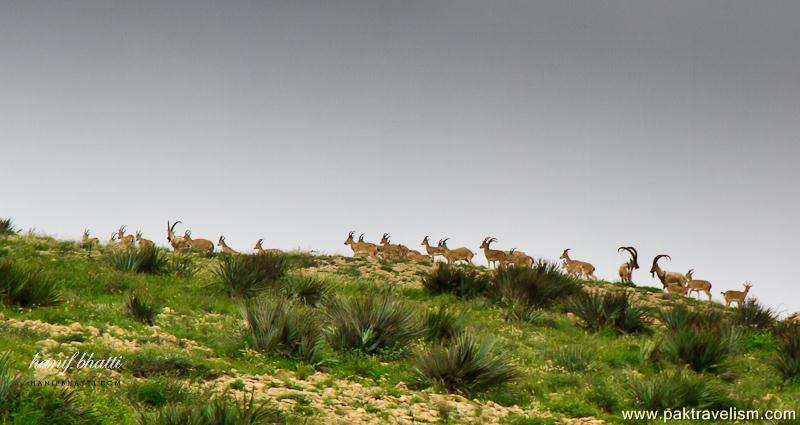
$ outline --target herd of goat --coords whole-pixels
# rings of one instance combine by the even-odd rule
[[[390,243],[390,234],[384,233],[379,243],[375,244],[364,240],[364,234],[355,239],[355,231],[350,231],[344,243],[352,249],[354,256],[360,256],[386,260],[407,260],[415,262],[434,261],[438,255],[450,263],[461,261],[471,264],[475,254],[467,246],[452,249],[447,246],[448,238],[439,240],[435,246],[430,244],[429,236],[425,236],[420,245],[425,248],[425,254],[409,248],[404,245]],[[669,255],[661,254],[654,257],[650,272],[653,277],[657,276],[666,291],[687,296],[704,293],[711,302],[711,283],[706,280],[694,279],[692,269],[685,273],[662,270],[658,262],[662,258],[672,259]],[[524,252],[514,249],[507,251],[492,249],[491,244],[498,241],[494,237],[485,237],[480,246],[490,267],[533,267],[535,259]],[[191,250],[209,253],[214,253],[215,245],[211,240],[191,237],[191,231],[187,229],[182,236],[176,236],[174,230],[179,221],[171,223],[167,221],[167,240],[175,251]],[[591,263],[573,259],[569,255],[570,249],[565,249],[560,257],[564,271],[575,278],[596,279],[594,274],[595,268]],[[143,238],[140,230],[133,234],[126,234],[126,226],[124,225],[110,235],[109,244],[124,247],[131,247],[137,244],[142,248],[154,247],[153,241]],[[632,282],[633,271],[639,268],[637,251],[634,247],[624,246],[618,248],[618,252],[627,252],[631,257],[619,267],[619,276],[622,282]],[[744,291],[729,290],[722,293],[727,306],[734,302],[741,306],[752,285],[744,283]],[[226,244],[224,236],[220,236],[217,243],[222,252],[235,255],[240,253]],[[275,253],[283,253],[278,249],[266,249],[262,247],[263,239],[259,239],[253,248],[258,254]],[[85,246],[100,243],[96,237],[90,237],[90,230],[84,230],[82,241]]]

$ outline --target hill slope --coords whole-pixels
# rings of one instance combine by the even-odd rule
[[[156,413],[166,405],[205,407],[208,400],[224,393],[240,400],[248,394],[266,402],[288,423],[575,423],[622,423],[623,409],[687,406],[714,409],[800,409],[800,381],[785,378],[772,363],[782,343],[773,325],[746,321],[723,307],[676,296],[666,296],[651,288],[624,288],[608,282],[585,283],[580,291],[597,294],[627,291],[634,305],[646,309],[641,332],[614,321],[594,332],[585,312],[576,315],[575,298],[553,296],[552,302],[529,306],[514,298],[513,291],[498,295],[483,289],[463,298],[450,293],[432,295],[422,284],[423,277],[434,269],[430,264],[384,263],[355,258],[290,254],[290,279],[301,280],[303,276],[322,282],[330,294],[315,306],[298,306],[328,337],[312,360],[285,351],[259,349],[242,318],[243,301],[228,294],[214,271],[227,257],[208,258],[194,254],[166,253],[162,273],[153,274],[118,271],[112,263],[113,249],[85,249],[70,241],[59,241],[41,235],[0,235],[0,260],[19,270],[41,270],[57,287],[60,300],[48,306],[27,305],[24,297],[5,295],[0,313],[0,353],[9,352],[10,374],[21,373],[25,380],[107,379],[112,385],[75,387],[74,409],[91,411],[86,423],[137,423],[142,412]],[[343,307],[336,302],[366,294],[379,299],[385,289],[391,289],[393,299],[420,319],[443,305],[460,318],[467,332],[494,343],[491,353],[507,357],[518,374],[513,383],[490,386],[479,391],[445,391],[448,386],[420,378],[420,363],[437,345],[435,340],[418,333],[406,343],[377,351],[336,349],[330,339],[332,310]],[[716,332],[717,340],[733,332],[720,364],[692,367],[692,353],[682,357],[671,343],[696,334],[676,334],[654,317],[678,304],[724,322],[724,328],[697,328],[697,334]],[[42,416],[54,400],[50,388],[28,388],[0,414],[24,423],[52,421]],[[35,354],[52,359],[68,358],[75,352],[95,353],[95,358],[121,356],[120,369],[71,369],[66,373],[53,369],[28,369]],[[157,304],[153,327],[135,319],[126,303],[132,293],[143,294]],[[675,385],[678,392],[701,388],[695,396],[655,395],[670,392],[666,385]],[[478,269],[491,287],[493,272]]]

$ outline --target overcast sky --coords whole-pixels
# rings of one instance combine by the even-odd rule
[[[615,250],[623,244],[639,247],[642,268],[634,275],[637,284],[660,286],[647,272],[654,254],[671,254],[663,268],[682,272],[695,267],[696,277],[711,280],[714,294],[753,281],[752,295],[785,312],[800,310],[798,227],[800,204],[800,3],[793,1],[464,1],[144,1],[0,1],[0,142],[2,149],[0,215],[61,238],[78,238],[86,226],[104,240],[121,223],[164,245],[166,221],[180,219],[197,236],[215,240],[224,233],[230,246],[247,251],[262,237],[266,246],[349,253],[343,242],[349,229],[367,233],[370,241],[389,231],[395,241],[418,249],[423,235],[476,249],[485,235],[497,236],[500,249],[516,247],[538,257],[556,259],[564,248],[572,248],[573,257],[594,263],[600,276],[611,280],[626,257]]]

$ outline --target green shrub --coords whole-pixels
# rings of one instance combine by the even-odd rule
[[[665,336],[661,347],[665,355],[677,364],[684,364],[697,372],[718,370],[729,355],[735,352],[740,342],[741,334],[736,328],[730,327],[719,329],[714,327],[690,326],[685,328],[669,332]]]
[[[443,342],[432,347],[418,356],[414,370],[416,378],[419,382],[435,386],[440,386],[448,391],[469,394],[513,381],[521,375],[518,370],[504,355],[492,353],[492,345],[488,340],[476,338],[468,333],[462,333],[451,341]]]
[[[740,305],[734,310],[733,319],[735,324],[746,327],[763,330],[767,330],[774,326],[777,322],[777,314],[775,310],[762,305],[754,298],[750,298]]]
[[[697,375],[682,369],[661,373],[655,377],[640,378],[631,382],[630,387],[630,392],[635,406],[643,409],[664,411],[668,409],[689,408],[716,410],[733,407],[733,403],[728,399],[713,385],[711,381],[701,375]]]
[[[192,404],[187,405],[169,404],[152,413],[146,412],[141,413],[138,421],[139,425],[251,425],[274,424],[286,424],[285,415],[275,408],[265,402],[256,404],[253,396],[244,395],[240,403],[226,395],[213,399],[208,405]]]
[[[112,267],[117,270],[127,272],[154,274],[161,274],[167,270],[167,261],[163,249],[155,246],[154,247],[115,249],[108,250],[106,256]]]
[[[24,382],[22,375],[14,371],[11,365],[11,358],[10,353],[4,352],[0,357],[0,421],[4,420],[6,414],[15,406],[22,393]]]
[[[649,332],[649,319],[646,314],[645,310],[632,304],[629,292],[609,291],[602,294],[595,292],[590,293],[580,292],[568,300],[567,304],[568,310],[574,314],[580,319],[582,327],[590,331],[597,331],[607,328],[623,333]]]
[[[795,323],[791,324],[783,324],[775,331],[778,342],[778,350],[771,362],[773,366],[777,369],[785,381],[788,381],[800,377],[800,324]]]
[[[0,236],[4,236],[12,234],[16,234],[18,231],[10,218],[4,218],[0,220]]]
[[[243,316],[248,325],[250,343],[254,349],[264,352],[278,352],[291,357],[317,363],[320,359],[323,337],[323,333],[321,325],[314,315],[308,310],[294,304],[290,301],[282,298],[274,298],[260,297],[246,302],[243,307]]]
[[[289,266],[285,256],[280,254],[261,254],[259,255],[239,255],[223,258],[213,271],[218,281],[222,283],[230,296],[247,297],[252,297],[270,289],[274,290],[278,288],[279,283],[286,273]]]
[[[186,377],[195,369],[190,359],[184,356],[170,353],[162,353],[155,350],[147,350],[135,353],[132,359],[127,365],[132,375],[136,377],[147,377],[165,375],[169,375]]]
[[[311,306],[319,306],[330,296],[330,288],[326,282],[314,276],[290,275],[285,280],[285,291],[288,298],[298,300],[304,304]]]
[[[415,311],[406,303],[396,300],[387,292],[378,296],[370,294],[347,299],[343,298],[337,300],[329,307],[328,312],[331,324],[329,339],[331,346],[341,350],[352,349],[361,351],[368,354],[404,347],[421,335],[421,328],[415,316]]]
[[[547,357],[557,365],[570,372],[581,372],[586,371],[594,358],[594,354],[593,350],[584,346],[577,345],[559,346],[548,353]]]
[[[125,304],[128,312],[138,321],[146,324],[150,326],[154,326],[156,316],[160,308],[158,308],[152,299],[139,291],[133,291],[127,296]]]
[[[59,303],[63,300],[56,280],[50,275],[41,269],[34,269],[18,266],[12,259],[0,260],[0,299],[24,307],[46,306]]]
[[[183,279],[189,279],[195,276],[198,270],[197,266],[194,263],[193,259],[189,256],[173,254],[167,264],[167,272]]]
[[[422,279],[423,287],[427,289],[433,295],[448,293],[454,294],[458,297],[470,297],[479,295],[484,293],[489,284],[489,277],[472,267],[464,266],[452,265],[444,263],[439,263],[429,272],[424,275]]]
[[[571,296],[579,292],[581,285],[577,280],[561,272],[556,264],[540,261],[531,268],[523,267],[499,267],[494,273],[489,293],[492,298],[504,305],[519,303],[530,306],[544,307]]]
[[[444,306],[440,306],[434,309],[429,309],[426,313],[424,321],[425,335],[426,339],[431,340],[448,340],[463,332],[464,324],[460,314],[454,312]]]
[[[189,393],[184,385],[177,381],[165,379],[156,379],[130,385],[128,389],[128,396],[132,401],[144,404],[148,406],[162,406],[168,403],[172,403],[184,401],[187,399]]]
[[[101,420],[91,408],[86,406],[80,401],[78,393],[67,387],[58,390],[51,387],[33,387],[25,392],[14,412],[15,418],[24,419],[24,423],[56,425],[78,425],[101,424]]]

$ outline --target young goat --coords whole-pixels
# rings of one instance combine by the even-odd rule
[[[119,245],[124,247],[128,247],[133,246],[134,242],[134,235],[125,235],[126,225],[122,225],[118,230]]]
[[[151,249],[155,246],[154,245],[153,241],[146,239],[142,237],[142,232],[138,229],[135,235],[135,239],[138,244],[140,249]]]
[[[188,228],[184,234],[184,238],[189,248],[200,251],[210,254],[214,252],[214,244],[210,240],[204,239],[191,239],[191,232]]]
[[[689,293],[697,292],[698,299],[702,290],[707,296],[710,303],[712,296],[711,293],[711,288],[712,286],[710,282],[706,280],[697,280],[693,279],[693,275],[694,269],[690,269],[686,274],[687,282],[687,288],[689,288]]]
[[[499,265],[503,265],[506,261],[508,256],[506,252],[499,250],[495,250],[490,248],[491,242],[497,242],[496,238],[486,236],[482,242],[479,248],[484,250],[484,254],[491,269],[493,262],[496,268]]]
[[[222,251],[222,252],[230,254],[235,255],[239,254],[239,252],[231,248],[226,244],[225,239],[225,235],[221,236],[220,237],[217,245],[221,247]]]
[[[349,245],[353,251],[354,256],[368,256],[372,258],[376,259],[378,250],[377,245],[367,242],[363,242],[363,233],[357,242],[353,238],[355,231],[351,231],[348,236],[344,244]]]
[[[282,254],[283,252],[282,250],[273,248],[271,249],[264,249],[262,245],[262,243],[264,239],[262,238],[258,240],[253,249],[257,251],[258,254]]]
[[[440,255],[438,256],[443,256],[442,249],[438,246],[431,246],[429,243],[429,236],[426,235],[422,241],[421,245],[425,247],[427,253],[430,257],[432,261],[435,261],[435,256]]]
[[[472,264],[472,258],[474,257],[474,253],[466,247],[461,247],[453,249],[452,250],[447,247],[446,243],[449,238],[446,238],[441,241],[441,247],[443,251],[443,255],[446,259],[448,263],[453,263],[459,261],[465,261],[470,264]]]
[[[595,267],[591,264],[587,262],[571,259],[568,253],[571,249],[568,248],[564,250],[560,258],[564,261],[563,266],[567,273],[573,275],[587,279],[589,278],[596,279],[594,275]]]
[[[752,285],[748,282],[744,284],[745,290],[741,291],[729,290],[721,293],[725,300],[727,308],[732,302],[736,302],[737,306],[741,307],[741,305],[744,301]]]
[[[97,237],[91,237],[90,239],[90,233],[89,229],[85,229],[83,233],[82,240],[82,245],[85,247],[91,248],[99,243],[99,241]]]

